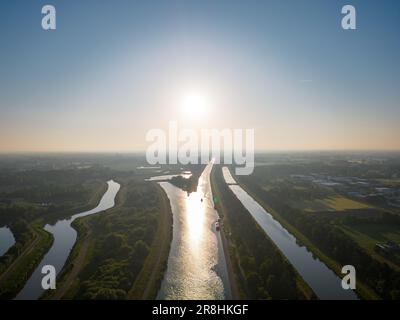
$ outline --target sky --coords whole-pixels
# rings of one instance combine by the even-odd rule
[[[269,0],[198,0],[104,1],[50,0],[42,1],[2,0],[0,6],[0,152],[112,151],[119,152],[145,150],[149,143],[145,139],[146,133],[153,128],[167,129],[170,121],[178,121],[179,128],[254,129],[256,150],[400,150],[400,144],[400,36],[400,2],[396,0]],[[44,4],[54,4],[57,15],[57,30],[46,31],[41,28],[41,9]],[[341,7],[351,3],[357,11],[357,30],[343,30],[341,26]],[[183,106],[188,96],[195,97],[193,105],[205,109],[203,113],[185,111]]]

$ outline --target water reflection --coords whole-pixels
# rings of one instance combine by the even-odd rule
[[[77,232],[71,225],[74,220],[79,218],[101,212],[115,206],[115,198],[120,188],[120,185],[112,180],[108,181],[108,188],[99,203],[94,209],[73,215],[70,219],[59,220],[56,224],[52,225],[47,224],[44,229],[54,235],[54,241],[52,246],[20,292],[15,299],[20,300],[34,300],[39,298],[45,291],[41,285],[43,275],[41,272],[43,265],[51,265],[55,267],[58,276],[61,271],[77,239]]]
[[[15,239],[12,232],[11,231],[8,227],[1,227],[0,230],[0,256],[1,256],[7,252],[15,243]]]
[[[186,199],[186,210],[185,210],[187,217],[186,216],[187,222],[188,232],[190,239],[190,244],[192,245],[192,249],[195,250],[198,245],[199,240],[201,239],[203,235],[205,211],[204,202],[202,202],[202,195],[198,192],[192,192]]]
[[[289,261],[313,290],[320,299],[332,299],[350,300],[357,299],[357,295],[351,290],[344,290],[341,286],[341,279],[321,261],[313,256],[313,255],[306,247],[299,244],[296,238],[285,229],[282,225],[245,191],[238,185],[230,185],[228,186],[260,226],[286,257]],[[227,174],[228,181],[231,181]]]
[[[210,186],[209,177],[212,167],[212,163],[205,168],[199,180],[197,191],[189,194],[167,182],[159,182],[160,186],[164,189],[170,201],[173,214],[173,237],[168,261],[168,265],[157,299],[219,299],[230,298],[230,287],[226,276],[226,266],[224,256],[220,254],[218,240],[214,226],[218,216],[214,209]]]

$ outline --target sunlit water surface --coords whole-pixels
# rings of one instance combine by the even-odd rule
[[[215,228],[215,222],[219,218],[214,208],[210,183],[210,174],[212,167],[211,162],[204,170],[199,179],[197,191],[189,194],[167,182],[159,183],[166,193],[170,201],[173,214],[173,238],[168,262],[168,266],[157,297],[159,299],[177,299],[181,300],[198,299],[231,299],[231,292],[226,269],[226,263],[219,233]]]
[[[351,290],[344,290],[341,285],[341,279],[321,261],[317,258],[304,246],[299,243],[295,237],[291,234],[245,191],[238,185],[230,185],[228,186],[261,227],[287,258],[289,261],[309,285],[320,299],[339,300],[352,300],[357,299],[357,295]],[[228,169],[224,166],[224,176],[227,183],[230,184],[235,183],[232,177],[227,171]]]
[[[15,299],[20,300],[34,300],[39,298],[45,291],[41,286],[41,282],[44,275],[41,273],[43,265],[51,265],[55,267],[57,274],[61,271],[77,239],[77,231],[71,226],[72,222],[78,218],[98,213],[111,208],[115,206],[115,198],[120,188],[119,184],[111,180],[108,183],[108,188],[97,207],[91,210],[73,215],[70,219],[60,220],[54,225],[46,224],[45,230],[51,233],[54,237],[54,241],[52,246],[39,265]]]

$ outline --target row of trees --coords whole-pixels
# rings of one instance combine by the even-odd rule
[[[24,219],[29,222],[39,219],[57,217],[61,214],[65,214],[69,209],[76,208],[87,205],[88,201],[110,175],[109,170],[104,168],[91,168],[93,169],[32,170],[22,171],[4,170],[0,170],[0,224],[10,224],[19,219]],[[69,211],[67,215],[72,214]]]
[[[217,204],[217,209],[223,216],[223,228],[225,233],[230,233],[231,241],[236,245],[232,257],[236,262],[237,274],[241,276],[242,287],[245,288],[247,297],[253,299],[301,299],[305,298],[304,294],[299,290],[296,281],[297,275],[290,263],[286,260],[261,228],[243,206],[224,181],[220,168],[214,170],[213,174],[214,188],[219,197]]]
[[[41,228],[46,224],[71,215],[95,204],[87,203],[91,199],[95,200],[95,195],[100,194],[99,189],[105,187],[105,182],[109,175],[109,170],[100,168],[84,169],[54,169],[50,168],[22,170],[18,168],[0,169],[0,226],[5,225],[9,226],[17,242],[0,258],[0,274],[7,270],[17,258],[23,254],[24,256],[17,265],[13,266],[2,279],[0,287],[0,297],[7,298],[12,298],[16,295],[49,248],[52,242],[52,236]],[[33,248],[29,247],[34,240],[38,240]]]
[[[263,173],[257,172],[257,167],[254,176],[241,177],[241,181],[260,199],[271,207],[282,216],[285,220],[303,233],[308,238],[323,252],[337,261],[342,265],[354,265],[357,271],[357,276],[380,296],[385,299],[400,299],[400,272],[393,269],[386,264],[376,260],[364,250],[352,239],[343,232],[337,225],[338,219],[334,220],[327,215],[312,214],[290,206],[287,203],[289,191],[283,188],[271,189],[266,192],[260,185],[257,180]],[[350,217],[344,218],[342,222],[357,223],[369,221],[376,224],[376,219],[380,219],[381,222],[386,221],[397,224],[400,229],[400,219],[394,215],[386,213],[379,218],[356,217]]]
[[[80,281],[79,288],[74,297],[78,299],[124,299],[128,297],[128,293],[142,268],[154,239],[158,224],[160,212],[160,200],[153,184],[135,180],[127,185],[128,192],[122,205],[107,214],[95,215],[89,218],[94,241],[94,250],[86,266],[79,275]]]

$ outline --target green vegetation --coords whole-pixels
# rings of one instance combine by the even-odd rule
[[[360,218],[349,217],[345,219],[341,229],[356,242],[356,243],[373,257],[381,262],[389,264],[389,266],[399,271],[400,271],[400,258],[399,254],[394,253],[390,255],[384,255],[376,251],[376,244],[382,244],[388,241],[393,241],[400,244],[400,219],[397,219],[390,215],[383,215],[380,217],[358,217]]]
[[[187,193],[195,192],[197,188],[198,182],[198,178],[196,179],[192,176],[189,178],[185,178],[181,176],[177,176],[173,177],[168,181],[172,184],[183,190],[189,192]]]
[[[38,170],[0,170],[0,225],[6,224],[10,226],[16,240],[14,246],[9,249],[7,253],[0,258],[0,298],[13,298],[23,286],[51,246],[54,238],[43,229],[44,225],[87,209],[96,206],[106,187],[104,180],[109,176],[109,170],[93,169],[64,169],[42,168]]]
[[[194,188],[203,166],[166,166],[147,168],[144,158],[136,156],[114,155],[61,155],[63,156],[11,157],[0,158],[0,226],[9,225],[17,241],[0,259],[0,299],[12,299],[22,287],[52,244],[52,236],[43,230],[44,225],[96,206],[106,187],[104,182],[112,178],[121,183],[122,187],[117,197],[116,207],[108,211],[76,220],[73,225],[78,231],[78,240],[58,281],[58,289],[42,297],[54,299],[154,299],[166,268],[172,233],[172,216],[167,197],[157,183],[145,182],[145,178],[156,175],[179,174],[184,170],[192,171],[192,179],[174,179],[171,183],[189,192]],[[292,234],[340,276],[341,265],[353,264],[357,271],[357,290],[360,297],[368,299],[400,299],[400,258],[397,252],[386,253],[378,250],[376,245],[391,242],[400,243],[400,159],[393,156],[367,156],[359,161],[342,160],[352,155],[314,155],[263,156],[256,161],[263,166],[257,166],[253,175],[236,177],[241,186]],[[221,231],[234,297],[261,299],[313,299],[315,295],[223,182],[221,171],[216,167],[211,176],[212,188],[217,200],[216,206],[222,218]]]
[[[133,286],[128,295],[130,299],[155,299],[160,286],[167,266],[168,259],[172,237],[172,213],[169,200],[160,186],[156,185],[158,191],[158,195],[161,207],[160,208],[160,218],[154,240],[150,249],[149,254]]]
[[[0,299],[10,299],[15,297],[17,293],[21,290],[31,274],[39,263],[46,252],[48,251],[52,244],[53,240],[52,235],[43,230],[41,226],[34,226],[32,242],[23,243],[19,242],[9,250],[7,254],[1,258],[2,265],[4,263],[2,274],[0,276]]]
[[[281,166],[264,166],[256,168],[253,175],[236,177],[243,187],[280,222],[301,241],[335,271],[340,274],[340,265],[350,264],[355,266],[357,271],[357,291],[364,298],[372,299],[380,297],[384,299],[399,299],[400,273],[392,268],[388,264],[376,259],[346,232],[343,231],[343,224],[352,227],[357,219],[373,219],[375,222],[380,219],[387,222],[389,220],[399,228],[398,217],[390,213],[380,213],[376,211],[362,216],[362,210],[366,210],[366,207],[349,210],[351,214],[342,208],[355,204],[338,198],[330,198],[337,201],[329,205],[335,205],[337,210],[341,209],[342,215],[317,212],[313,213],[293,206],[293,194],[297,195],[297,191],[293,191],[293,185],[287,182],[283,188],[281,183],[275,189],[270,181],[268,193],[263,187],[265,180],[278,176],[284,181],[290,179],[290,174],[297,171],[291,166],[287,166],[286,173],[282,174],[286,169]],[[325,187],[319,187],[315,185],[308,191],[315,195],[310,199],[326,198],[326,194],[336,192]]]
[[[342,196],[334,196],[324,199],[323,202],[332,210],[337,211],[341,211],[357,209],[364,209],[371,208],[371,206],[369,205],[364,204],[358,201],[356,201],[346,198]]]
[[[235,272],[241,293],[242,297],[246,297],[252,299],[311,299],[316,297],[311,290],[298,274],[252,217],[243,206],[240,201],[236,198],[223,179],[221,167],[213,168],[212,177],[212,184],[214,196],[218,199],[216,206],[222,218],[223,224],[222,233],[223,231],[229,243],[229,253]]]
[[[189,193],[194,192],[197,190],[198,182],[200,176],[205,166],[201,165],[187,165],[186,168],[187,170],[191,170],[187,172],[191,172],[191,176],[188,178],[186,178],[180,175],[178,176],[173,177],[168,181],[172,184],[185,191]]]
[[[125,177],[118,197],[116,207],[106,212],[76,220],[75,226],[79,232],[79,239],[75,246],[65,269],[59,281],[60,285],[54,294],[44,298],[93,299],[102,299],[155,298],[165,269],[169,251],[169,245],[172,234],[172,216],[166,196],[157,184]]]

